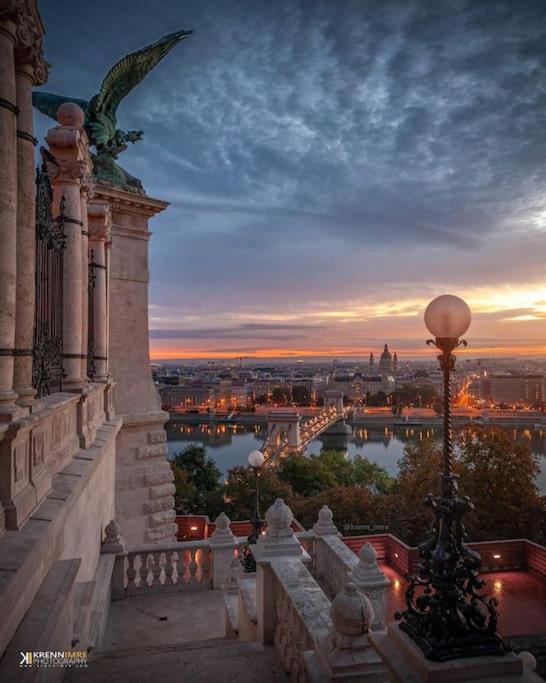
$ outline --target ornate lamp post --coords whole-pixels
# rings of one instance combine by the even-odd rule
[[[260,512],[259,497],[259,481],[260,469],[263,464],[265,459],[263,453],[257,450],[250,453],[248,457],[248,461],[253,470],[255,477],[255,505],[254,516],[252,522],[252,537],[254,543],[258,540],[261,530],[262,525]]]
[[[247,544],[241,554],[240,560],[246,573],[252,573],[256,571],[256,563],[249,546],[257,542],[261,532],[262,524],[260,512],[259,497],[259,481],[260,469],[264,462],[265,458],[261,451],[256,450],[250,453],[248,457],[248,461],[253,470],[255,477],[255,504],[254,515],[252,521],[252,531],[247,540]]]
[[[443,374],[443,418],[444,422],[443,463],[439,496],[428,495],[424,504],[432,509],[435,518],[431,538],[419,546],[421,562],[417,575],[408,577],[409,583],[406,593],[407,610],[395,616],[400,620],[400,628],[414,640],[429,660],[442,661],[457,658],[485,655],[501,655],[507,651],[507,646],[497,634],[497,599],[486,597],[482,590],[486,583],[478,575],[481,565],[481,557],[466,546],[463,516],[474,507],[468,498],[458,496],[456,476],[453,472],[453,460],[450,375],[456,361],[452,351],[460,345],[466,346],[466,341],[460,339],[470,326],[471,312],[467,304],[457,296],[445,295],[432,300],[425,312],[425,324],[435,339],[426,342],[442,351],[438,357]]]

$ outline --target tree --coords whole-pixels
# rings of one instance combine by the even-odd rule
[[[185,449],[177,454],[171,464],[174,473],[175,493],[175,506],[186,514],[194,513],[204,514],[205,503],[207,494],[219,488],[221,473],[213,459],[208,458],[204,447],[193,444],[189,444]]]
[[[237,466],[228,470],[227,481],[223,488],[224,510],[229,517],[236,520],[250,519],[254,516],[255,502],[255,475],[249,467]],[[267,509],[272,505],[276,498],[283,498],[286,504],[292,507],[296,497],[290,485],[280,480],[274,471],[267,468],[261,468],[259,479],[260,505],[262,517]]]
[[[465,517],[465,522],[471,540],[491,540],[495,538],[544,537],[546,522],[543,506],[534,480],[539,471],[538,457],[533,454],[525,443],[513,440],[505,430],[494,428],[464,429],[457,438],[457,446],[460,476],[459,489],[462,495],[468,495],[476,509]]]
[[[336,478],[328,468],[320,461],[316,458],[309,458],[303,455],[293,455],[282,459],[277,468],[277,475],[279,479],[289,485],[293,491],[304,496],[312,496],[325,490],[333,486],[337,483]]]
[[[367,458],[357,454],[352,461],[354,475],[354,483],[361,487],[367,488],[376,493],[386,493],[391,489],[394,484],[395,480],[384,468],[371,461]]]
[[[537,459],[524,443],[512,440],[505,430],[474,427],[461,431],[455,442],[453,469],[458,478],[459,495],[469,497],[475,508],[464,519],[469,541],[524,537],[543,543],[546,536],[546,499],[540,497],[534,482],[538,469]],[[428,537],[433,518],[429,509],[422,505],[428,493],[438,495],[442,465],[442,454],[436,443],[430,440],[406,445],[403,458],[399,462],[399,473],[393,486],[385,498],[392,532],[411,545],[417,545]]]
[[[337,486],[311,497],[297,499],[294,510],[295,516],[305,528],[311,528],[317,520],[319,510],[324,505],[328,505],[332,509],[334,522],[343,535],[359,535],[376,532],[376,527],[383,527],[387,525],[387,521],[382,497],[358,486]]]
[[[389,524],[392,533],[411,545],[416,545],[424,540],[432,521],[429,511],[424,507],[423,502],[428,493],[438,494],[441,455],[436,442],[430,440],[417,443],[408,443],[404,449],[404,456],[398,461],[399,472],[386,498],[386,506],[388,510]]]

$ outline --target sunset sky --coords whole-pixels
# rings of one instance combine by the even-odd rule
[[[170,208],[152,221],[150,315],[152,357],[161,358],[257,356],[358,356],[380,348],[385,341],[404,355],[427,354],[422,312],[430,299],[446,291],[466,298],[474,313],[468,352],[477,355],[546,354],[546,5],[539,1],[381,1],[252,0],[85,2],[78,0],[41,0],[41,11],[48,30],[44,46],[52,67],[45,91],[82,98],[93,96],[108,68],[121,56],[179,28],[193,28],[196,34],[177,47],[119,108],[118,125],[125,129],[143,128],[144,140],[125,151],[118,161],[141,180],[150,195],[171,202]],[[42,137],[52,122],[36,113],[37,135]]]

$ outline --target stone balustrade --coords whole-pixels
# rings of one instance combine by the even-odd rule
[[[88,449],[96,438],[97,432],[106,420],[106,397],[104,384],[90,384],[82,393],[56,393],[41,399],[41,409],[3,426],[0,431],[0,501],[4,509],[0,519],[0,534],[3,529],[19,529],[37,507],[51,491],[53,477],[63,469],[80,449]]]
[[[386,628],[386,610],[387,590],[390,582],[379,569],[377,561],[377,553],[371,543],[367,542],[361,548],[357,557],[354,552],[347,547],[333,522],[333,515],[328,507],[324,506],[319,513],[319,518],[313,529],[315,539],[313,543],[313,573],[331,596],[336,595],[343,591],[348,581],[352,581],[357,587],[370,601],[374,609],[374,619],[371,626],[372,630],[380,630]]]
[[[215,521],[216,529],[210,538],[193,541],[150,544],[126,549],[116,546],[116,539],[111,546],[117,553],[116,562],[113,574],[112,597],[116,599],[155,592],[186,591],[214,589],[219,590],[233,578],[233,566],[237,559],[241,546],[246,543],[246,539],[235,537],[230,530],[230,519],[222,512]],[[115,539],[118,532],[114,529],[111,536]]]
[[[212,555],[209,542],[210,541],[192,541],[184,543],[149,544],[136,549],[128,549],[127,554],[116,557],[116,564],[123,563],[125,569],[121,574],[123,579],[124,597],[160,592],[203,590],[212,589]],[[120,592],[118,586],[114,586],[113,591],[117,596]]]

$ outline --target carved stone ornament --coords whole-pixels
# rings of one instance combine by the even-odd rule
[[[313,527],[314,533],[319,536],[326,536],[330,535],[341,536],[341,534],[338,530],[333,521],[333,514],[331,509],[325,504],[319,511],[318,516],[318,520]]]
[[[374,617],[373,609],[367,597],[361,594],[354,583],[348,582],[345,589],[336,596],[332,602],[330,610],[330,615],[337,635],[348,636],[356,636],[364,634],[368,632]]]
[[[221,512],[215,520],[215,529],[210,538],[211,545],[218,545],[227,544],[231,545],[236,543],[236,540],[230,528],[231,521],[224,512]]]
[[[47,80],[48,76],[49,64],[43,57],[43,50],[42,39],[44,32],[41,20],[38,13],[35,0],[14,0],[14,2],[3,2],[4,6],[13,5],[12,16],[16,24],[15,37],[15,55],[16,67],[25,66],[24,70],[31,78],[33,85],[43,85]],[[2,8],[0,4],[0,17],[2,14]]]

